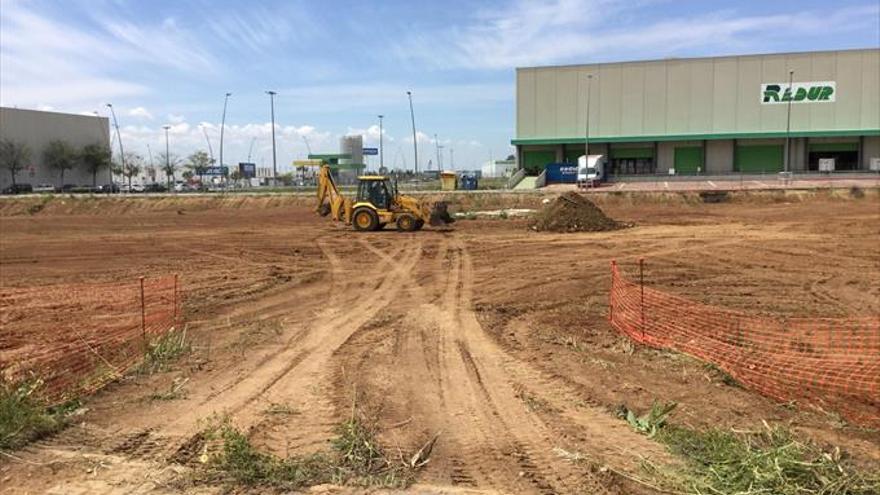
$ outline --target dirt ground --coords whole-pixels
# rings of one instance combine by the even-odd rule
[[[638,475],[643,459],[658,465],[678,462],[663,446],[637,433],[612,413],[619,404],[643,411],[654,399],[680,403],[671,421],[695,427],[761,428],[762,421],[790,425],[800,434],[824,445],[839,445],[860,464],[880,464],[880,432],[842,424],[835,415],[783,405],[723,382],[715,372],[686,356],[635,347],[609,327],[606,318],[610,259],[632,275],[639,257],[646,259],[646,284],[702,301],[765,315],[831,316],[880,314],[880,196],[872,189],[859,198],[826,192],[736,196],[726,203],[704,204],[694,197],[609,195],[593,198],[611,217],[634,226],[615,232],[566,234],[532,233],[525,219],[459,221],[450,231],[356,233],[313,214],[302,200],[275,198],[140,200],[67,200],[33,209],[31,205],[0,201],[0,285],[13,286],[112,280],[148,274],[179,273],[186,293],[185,313],[196,350],[170,372],[122,380],[89,399],[71,428],[0,460],[0,493],[215,493],[220,487],[189,482],[203,448],[199,433],[211,417],[228,413],[261,449],[280,455],[326,450],[335,425],[347,418],[354,404],[380,423],[382,443],[391,451],[412,452],[438,432],[439,440],[413,491],[439,493],[655,493],[629,478]],[[187,380],[183,397],[173,400],[151,400],[175,380]],[[517,198],[509,207],[539,206],[541,197]],[[483,200],[470,198],[451,208],[479,210]],[[320,487],[311,491],[337,493],[337,487]],[[586,461],[573,463],[570,454],[579,454]]]

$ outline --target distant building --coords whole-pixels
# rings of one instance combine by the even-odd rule
[[[880,49],[867,49],[673,59],[516,69],[516,137],[511,143],[516,146],[518,162],[529,174],[537,175],[550,163],[577,163],[577,158],[585,153],[585,133],[589,122],[589,153],[606,155],[610,175],[694,174],[775,173],[788,169],[797,172],[818,170],[820,159],[835,159],[835,170],[866,170],[880,154]],[[790,157],[785,143],[790,136]]]
[[[509,177],[516,169],[516,160],[492,160],[484,163],[481,168],[482,176],[484,178],[496,178]]]
[[[99,144],[109,147],[110,143],[108,118],[104,117],[0,107],[0,140],[8,139],[26,144],[31,152],[31,161],[28,167],[16,175],[16,182],[22,184],[49,184],[61,187],[59,172],[44,165],[43,156],[44,152],[49,143],[55,140],[65,141],[78,150],[89,144]],[[68,184],[83,185],[92,185],[92,174],[80,166],[65,171],[64,182]],[[13,183],[10,171],[0,169],[0,188],[5,188]],[[104,170],[98,178],[98,184],[110,183],[110,170]]]

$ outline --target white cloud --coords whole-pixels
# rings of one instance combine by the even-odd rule
[[[138,119],[142,119],[153,120],[153,115],[145,108],[141,106],[130,109],[127,113],[127,115]]]
[[[169,114],[167,117],[168,122],[175,124],[181,123],[186,121],[186,120],[185,116],[176,114]]]
[[[517,66],[542,65],[564,62],[582,62],[589,58],[603,60],[635,58],[640,59],[672,54],[680,50],[703,53],[728,53],[730,49],[767,52],[767,43],[782,39],[815,38],[816,34],[849,33],[857,29],[876,29],[880,6],[870,5],[818,10],[800,10],[792,13],[768,15],[741,15],[733,10],[723,10],[712,14],[686,15],[673,19],[647,20],[639,9],[647,3],[663,3],[656,1],[566,0],[543,2],[520,0],[504,6],[476,12],[467,23],[436,32],[415,32],[394,43],[392,52],[401,59],[443,69],[459,68],[476,69],[506,69]]]

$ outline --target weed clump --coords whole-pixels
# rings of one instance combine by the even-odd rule
[[[873,473],[861,473],[844,461],[838,448],[827,452],[813,445],[801,442],[794,438],[788,429],[766,426],[766,430],[759,432],[740,433],[715,429],[700,431],[670,425],[660,431],[656,438],[673,452],[682,456],[689,462],[677,481],[682,487],[696,493],[720,493],[793,495],[797,494],[864,495],[880,493],[880,471]]]
[[[156,338],[149,344],[139,371],[144,374],[150,374],[167,370],[171,364],[182,356],[190,353],[192,349],[191,343],[187,339],[186,328],[179,332],[172,329]]]
[[[283,458],[259,451],[251,444],[247,436],[231,424],[227,418],[209,431],[208,436],[218,439],[222,445],[219,452],[211,458],[211,465],[216,474],[229,481],[252,487],[261,487],[285,490],[296,490],[304,487],[327,483],[365,487],[404,488],[412,483],[417,468],[421,465],[408,464],[402,459],[394,462],[380,446],[375,437],[377,431],[354,415],[351,419],[337,426],[335,438],[331,440],[331,451],[304,456],[294,456]]]
[[[0,449],[15,449],[33,441],[56,432],[64,426],[64,414],[47,409],[37,397],[37,393],[44,383],[40,380],[33,379],[14,384],[4,380],[0,380]]]

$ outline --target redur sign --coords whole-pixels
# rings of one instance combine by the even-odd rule
[[[788,83],[767,83],[761,85],[761,100],[762,104],[814,103],[834,102],[836,97],[836,81],[822,81],[820,82],[797,82],[793,83],[790,89]]]

